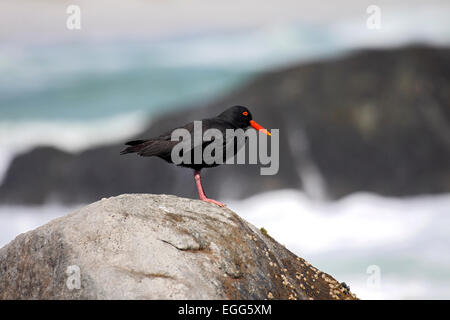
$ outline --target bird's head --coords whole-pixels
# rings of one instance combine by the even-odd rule
[[[247,107],[241,106],[233,106],[221,113],[218,117],[231,123],[238,128],[246,129],[250,126],[270,136],[271,134],[264,128],[253,120],[252,115]]]

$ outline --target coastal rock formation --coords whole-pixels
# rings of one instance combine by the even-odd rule
[[[303,259],[293,254],[265,233],[260,231],[228,209],[200,201],[163,195],[130,194],[101,200],[18,237],[0,250],[0,299],[329,299],[356,299],[355,295],[329,275],[316,269]]]
[[[357,191],[375,192],[382,195],[397,196],[450,192],[450,50],[415,46],[398,49],[361,51],[338,59],[291,67],[258,75],[245,86],[200,108],[183,108],[155,119],[148,130],[135,138],[151,137],[190,120],[196,120],[216,115],[228,106],[239,104],[248,106],[257,120],[267,128],[280,128],[280,172],[273,176],[260,176],[257,165],[228,165],[205,171],[204,182],[209,197],[220,199],[239,199],[270,190],[286,188],[300,188],[313,197],[338,198]],[[191,172],[166,163],[160,159],[141,159],[135,156],[118,156],[123,147],[122,143],[90,149],[78,154],[70,154],[50,148],[38,148],[17,157],[12,163],[0,188],[0,203],[23,204],[40,204],[55,200],[66,203],[89,203],[99,198],[132,192],[166,193],[189,197],[197,197]]]

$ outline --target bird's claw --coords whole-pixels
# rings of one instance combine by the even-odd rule
[[[200,200],[207,202],[212,203],[220,207],[225,207],[226,205],[218,201],[212,199],[206,198],[204,198]]]

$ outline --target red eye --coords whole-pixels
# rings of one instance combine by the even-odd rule
[[[244,116],[248,116],[248,112],[246,111],[242,113]]]

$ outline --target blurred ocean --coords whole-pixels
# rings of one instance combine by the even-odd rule
[[[448,5],[445,11],[441,7],[409,8],[383,11],[383,29],[375,31],[365,28],[365,14],[337,23],[315,25],[298,23],[211,33],[206,32],[152,40],[127,38],[111,40],[86,39],[72,42],[58,41],[54,42],[38,41],[0,42],[0,182],[13,156],[39,145],[52,145],[68,151],[79,151],[92,146],[124,140],[143,130],[155,114],[203,103],[238,87],[257,73],[276,67],[334,57],[362,47],[391,47],[416,42],[448,46],[450,42],[450,25]],[[354,194],[339,201],[316,203],[297,191],[285,190],[256,196],[242,201],[228,202],[229,207],[257,226],[266,228],[271,236],[324,271],[347,283],[360,298],[450,298],[450,195],[423,196],[403,199],[386,198],[368,194]],[[0,206],[0,248],[18,234],[34,228],[56,217],[69,213],[76,208],[50,204],[43,207]],[[380,288],[367,287],[367,267],[377,265],[381,272]]]
[[[450,24],[446,18],[447,11],[439,7],[431,7],[426,10],[390,11],[383,14],[383,29],[376,31],[365,28],[366,15],[336,23],[322,24],[291,23],[229,31],[186,34],[160,39],[144,39],[129,37],[114,40],[90,38],[69,42],[63,41],[0,41],[0,181],[13,155],[39,145],[52,145],[68,151],[77,151],[96,145],[125,139],[141,131],[147,124],[152,115],[169,110],[204,103],[228,92],[248,80],[257,73],[274,68],[299,63],[334,57],[362,47],[386,47],[399,46],[414,42],[420,42],[435,45],[448,45],[450,41]]]

